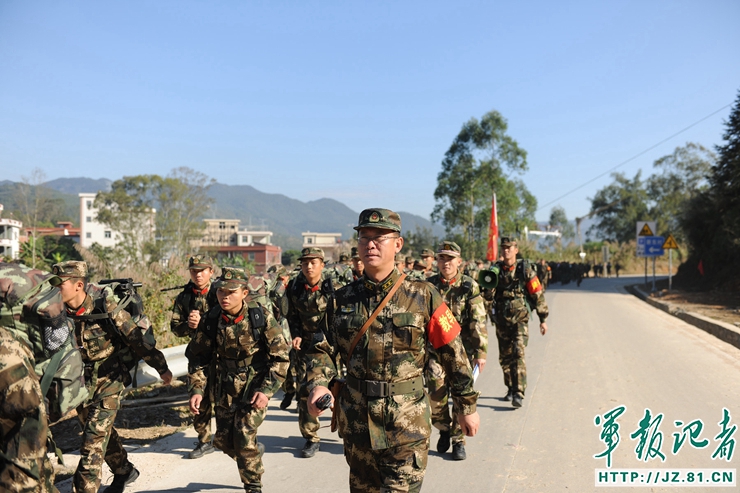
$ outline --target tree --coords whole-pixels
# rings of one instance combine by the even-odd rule
[[[657,221],[659,231],[672,234],[680,242],[685,241],[685,235],[680,225],[681,217],[685,214],[687,206],[691,199],[708,188],[708,177],[716,160],[716,155],[701,145],[688,142],[685,146],[677,147],[672,154],[664,156],[654,162],[654,167],[661,170],[661,174],[655,174],[647,180],[647,191],[653,205],[650,209],[649,217]]]
[[[637,221],[648,219],[648,197],[646,188],[641,178],[641,171],[638,171],[632,180],[628,179],[621,173],[613,173],[614,182],[597,192],[591,202],[591,211],[601,210],[593,215],[599,221],[589,228],[589,232],[599,232],[603,235],[621,242],[626,242],[635,236],[635,225]]]
[[[565,210],[562,206],[556,206],[551,209],[550,217],[548,223],[551,230],[555,230],[561,232],[561,237],[554,241],[549,241],[547,242],[553,246],[557,244],[561,250],[562,249],[564,240],[574,239],[575,233],[575,229],[572,223],[567,218]]]
[[[118,255],[123,262],[141,262],[146,255],[155,260],[184,255],[191,250],[190,241],[201,237],[204,226],[202,218],[206,210],[213,201],[207,194],[208,188],[216,181],[201,173],[185,167],[173,170],[166,178],[155,175],[142,175],[124,178],[113,183],[109,192],[100,192],[95,200],[99,208],[98,219],[122,235]],[[150,223],[155,209],[154,224]],[[152,226],[156,226],[156,236],[152,230]]]
[[[420,257],[422,250],[426,249],[435,250],[438,240],[434,235],[432,229],[427,227],[421,227],[417,226],[414,232],[410,232],[404,235],[405,241],[404,246],[407,251],[417,258]]]
[[[20,216],[24,226],[31,229],[31,237],[29,238],[30,248],[30,252],[24,256],[31,267],[36,269],[39,256],[36,249],[39,245],[37,234],[37,228],[43,214],[51,208],[49,196],[49,190],[42,187],[46,177],[44,171],[37,167],[32,170],[30,176],[22,176],[22,181],[18,186],[16,193],[16,203],[20,210]]]
[[[508,126],[502,115],[494,110],[484,115],[480,121],[474,118],[465,123],[445,155],[434,196],[436,202],[432,215],[433,220],[443,222],[448,236],[458,238],[465,256],[472,258],[481,256],[485,253],[490,217],[492,193],[496,191],[500,231],[510,233],[518,231],[525,225],[534,225],[534,212],[536,208],[536,201],[521,180],[507,178],[507,172],[521,174],[527,170],[526,153],[515,140],[506,134]]]

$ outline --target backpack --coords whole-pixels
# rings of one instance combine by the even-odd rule
[[[45,397],[50,422],[55,422],[86,400],[88,395],[84,379],[84,366],[80,352],[76,345],[73,335],[73,326],[67,318],[60,292],[51,283],[56,277],[22,265],[0,263],[0,325],[12,333],[14,337],[28,346],[33,353],[36,374],[41,375],[40,385],[42,393]]]

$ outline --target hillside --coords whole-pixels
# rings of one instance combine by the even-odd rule
[[[308,231],[319,232],[341,232],[344,239],[350,238],[354,233],[353,227],[356,223],[360,211],[353,211],[342,203],[333,199],[326,198],[305,202],[279,194],[264,193],[249,185],[226,185],[217,183],[209,189],[209,195],[215,201],[209,210],[204,211],[204,217],[213,218],[233,218],[240,219],[243,226],[250,226],[256,229],[266,228],[274,233],[274,243],[286,249],[298,249],[301,244],[301,233]],[[54,190],[54,195],[63,199],[69,205],[68,214],[78,206],[77,194],[81,192],[96,192],[109,189],[111,181],[107,179],[73,178],[61,178],[45,183],[45,187]],[[404,232],[413,231],[418,227],[432,228],[433,233],[441,238],[444,234],[444,229],[440,226],[432,224],[428,219],[405,212],[399,212],[403,222]],[[0,203],[2,203],[4,190],[10,191],[15,188],[14,183],[6,180],[0,183]],[[78,224],[79,218],[75,217],[74,221]]]

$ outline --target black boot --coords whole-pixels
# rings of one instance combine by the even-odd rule
[[[505,397],[504,398],[505,401],[511,401],[514,392],[513,391],[511,388],[509,388]]]
[[[518,393],[513,396],[512,401],[512,407],[517,408],[523,407],[522,406],[523,402],[523,396],[522,396]]]
[[[450,435],[449,431],[440,431],[440,435],[437,444],[437,449],[438,453],[445,453],[449,450],[450,444]]]
[[[466,455],[464,444],[460,442],[461,443],[456,443],[453,445],[452,456],[453,460],[465,460],[467,456]]]
[[[212,453],[214,450],[214,448],[210,441],[205,442],[198,442],[193,450],[189,454],[189,459],[195,459],[203,457],[204,455]]]
[[[301,451],[302,458],[309,458],[313,457],[320,448],[320,442],[312,442],[308,440]]]
[[[283,410],[287,409],[290,405],[295,395],[295,393],[286,393],[279,407]]]
[[[132,469],[129,473],[121,474],[114,474],[114,478],[110,485],[102,492],[104,493],[122,493],[125,487],[130,484],[134,482],[139,476],[139,471],[135,468],[132,467]]]

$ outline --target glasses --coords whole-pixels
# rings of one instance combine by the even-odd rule
[[[367,237],[358,237],[358,244],[364,246],[368,245],[371,241],[375,244],[382,244],[386,242],[391,239],[399,238],[399,236],[393,235],[377,235],[379,236]]]

